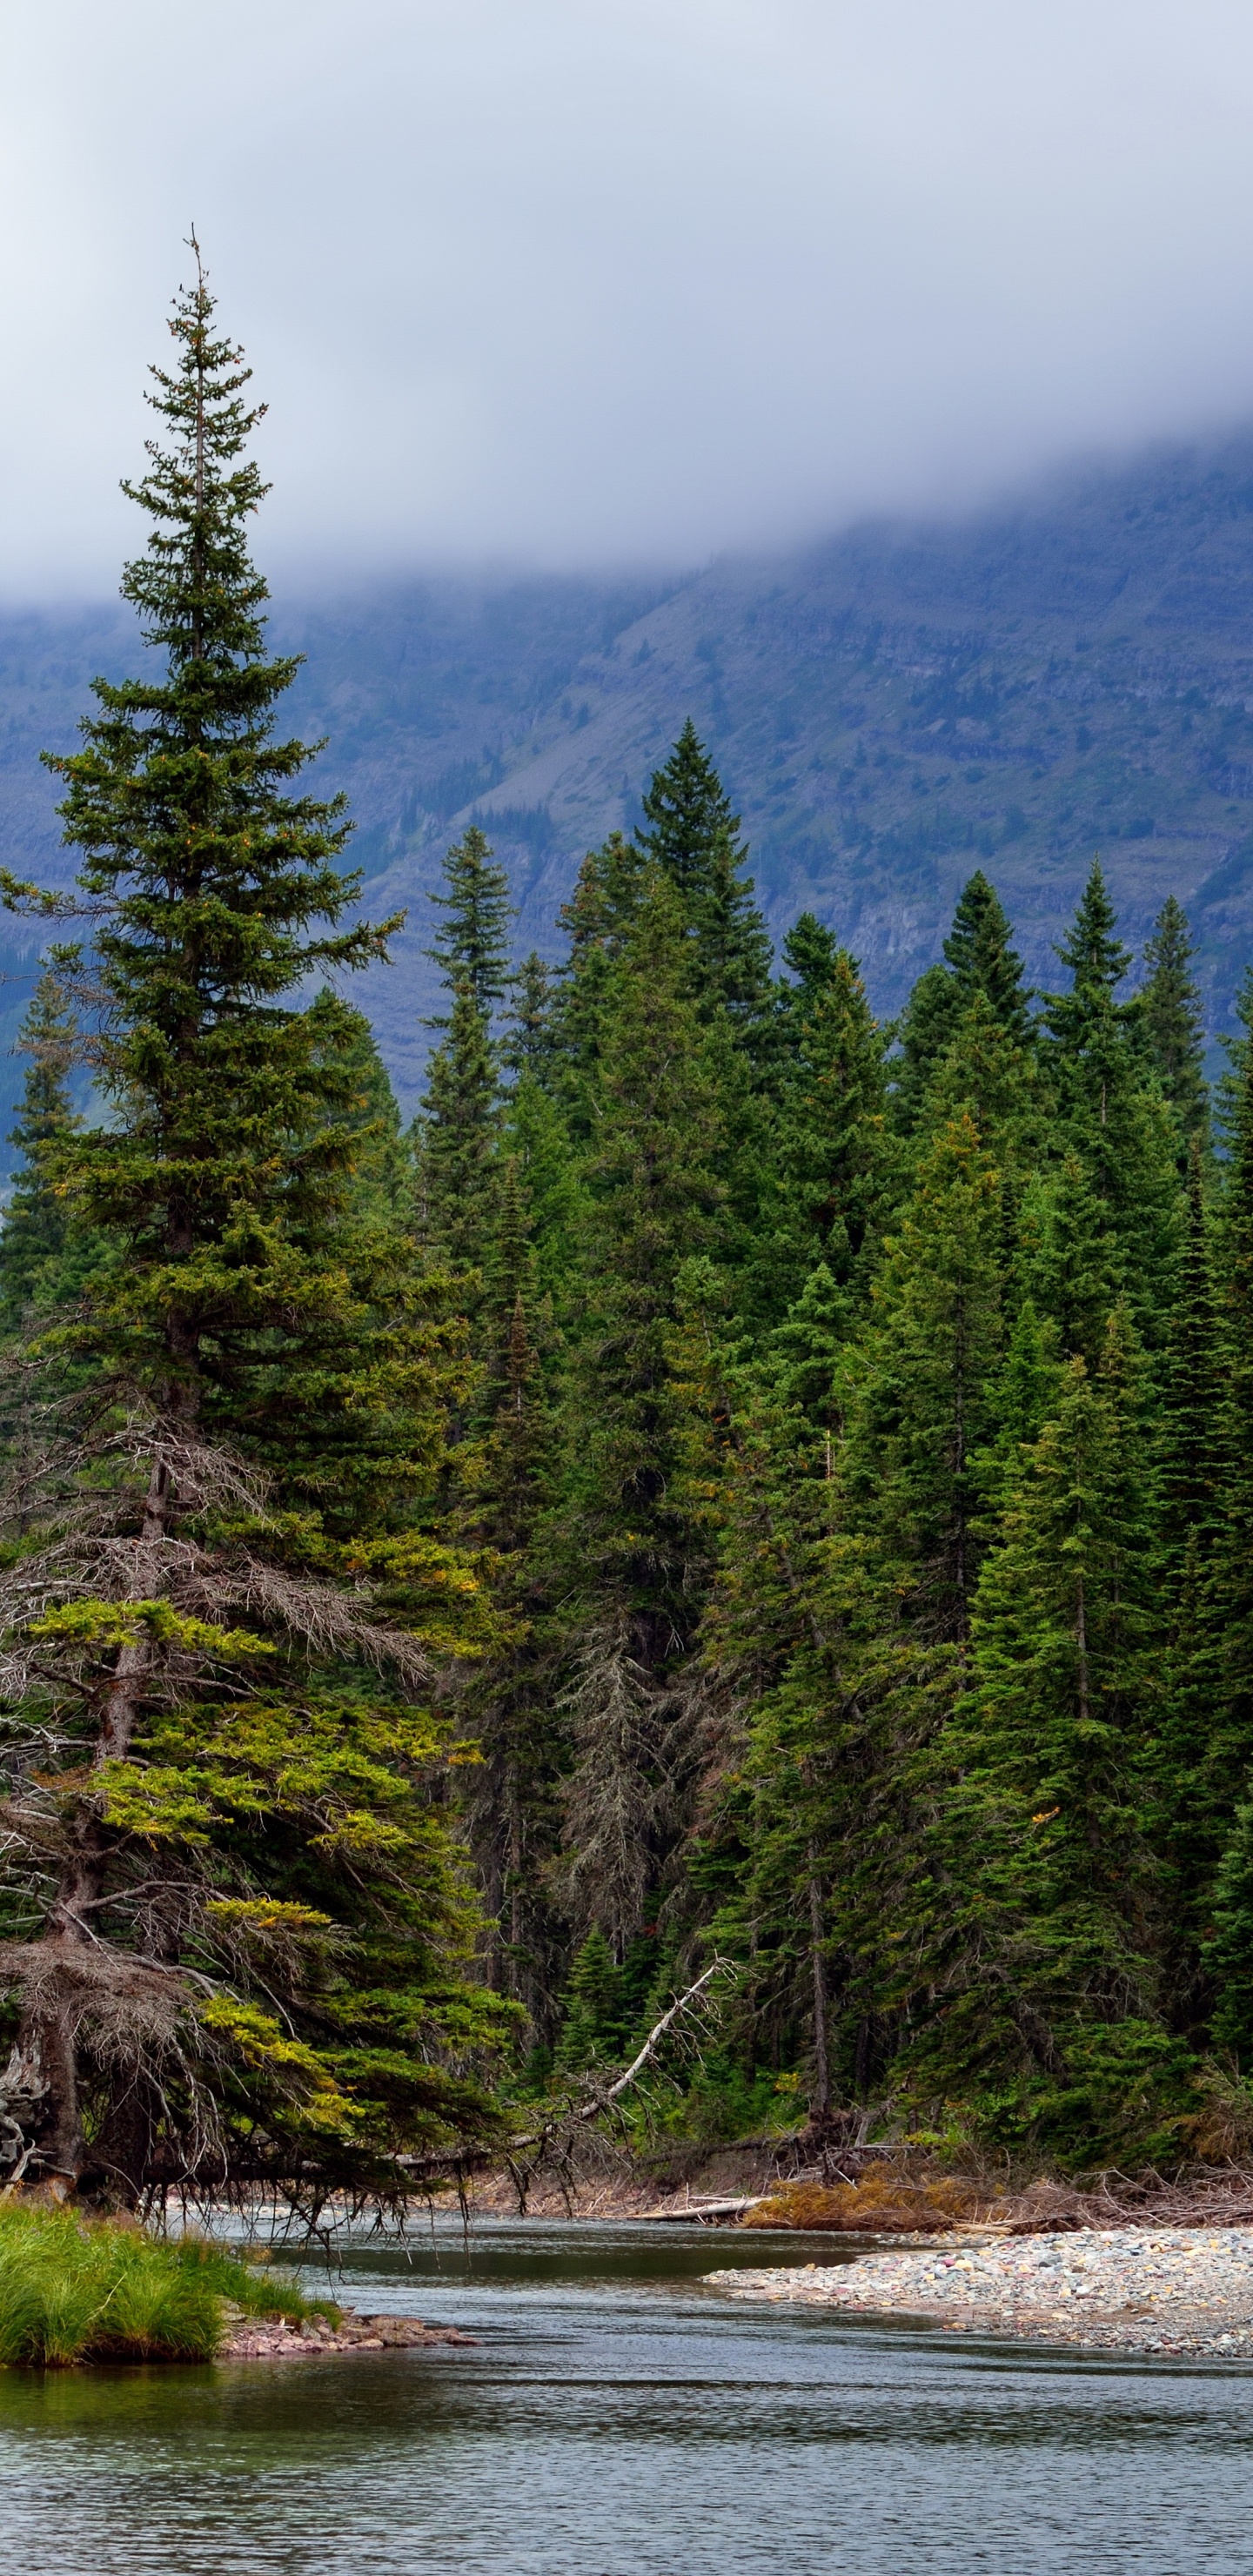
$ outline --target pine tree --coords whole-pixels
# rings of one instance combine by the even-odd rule
[[[1243,1787],[1253,1760],[1253,1434],[1253,1056],[1246,1056],[1236,1091],[1236,1121],[1217,1237],[1218,1363],[1225,1395],[1221,1415],[1196,1463],[1203,1482],[1212,1471],[1215,1449],[1221,1466],[1220,1525],[1213,1578],[1221,1630],[1221,1672],[1211,1711],[1206,1759],[1216,1801],[1229,1800]],[[1205,1434],[1198,1422],[1193,1435],[1198,1444]]]
[[[845,1292],[847,1323],[864,1304],[893,1179],[885,1081],[886,1036],[872,1019],[857,963],[844,950],[835,950],[827,976],[797,1018],[790,1078],[781,1093],[773,1145],[774,1187],[763,1199],[748,1271],[761,1273],[761,1287],[748,1287],[752,1303],[776,1315],[803,1294],[806,1273],[817,1259]]]
[[[962,1111],[971,1116],[982,1138],[1017,1184],[1038,1160],[1043,1106],[1035,1048],[1020,1045],[984,994],[976,991],[958,1018],[946,1048],[934,1061],[917,1110],[914,1131],[917,1146]]]
[[[1162,1493],[1165,1543],[1176,1572],[1189,1552],[1198,1548],[1203,1561],[1212,1561],[1221,1528],[1225,1466],[1223,1373],[1213,1271],[1210,1221],[1205,1197],[1201,1137],[1194,1133],[1189,1160],[1186,1230],[1182,1246],[1166,1348],[1162,1435]]]
[[[805,1356],[765,1394],[759,1372],[726,1353],[707,1391],[706,1408],[723,1427],[724,1466],[718,1489],[719,1563],[702,1630],[708,1772],[693,1870],[715,1913],[712,1937],[741,1963],[738,2016],[747,2075],[761,2061],[803,2062],[812,2112],[823,2118],[836,2084],[863,2100],[883,2069],[900,1980],[899,1925],[906,1915],[905,1888],[916,1876],[922,1836],[912,1811],[907,1772],[951,1699],[952,1646],[920,1639],[903,1616],[898,1567],[858,1530],[848,1495],[842,1444],[819,1390],[817,1438],[795,1402],[808,1374]]]
[[[1228,1467],[1222,1357],[1199,1134],[1191,1140],[1186,1233],[1164,1355],[1158,1474],[1162,1674],[1159,1733],[1146,1765],[1149,1829],[1163,1869],[1169,1902],[1168,1981],[1176,2019],[1195,2031],[1209,1999],[1202,1984],[1202,1953],[1214,1903],[1215,1875],[1231,1820],[1233,1755],[1221,1718],[1223,1695],[1223,1519]]]
[[[1218,1872],[1205,1948],[1205,1964],[1217,1993],[1212,2019],[1212,2036],[1215,2047],[1234,2056],[1245,2079],[1253,2068],[1253,1804],[1238,1805]]]
[[[576,1755],[567,1790],[567,1891],[576,1919],[601,1921],[618,1949],[639,1930],[643,1905],[664,1839],[676,1757],[665,1700],[668,1677],[691,1642],[699,1610],[701,1540],[683,1489],[685,1407],[672,1352],[683,1261],[713,1241],[718,1213],[716,1100],[705,1066],[700,1022],[688,995],[683,909],[666,879],[653,872],[616,972],[613,1002],[605,1015],[599,1072],[596,1154],[590,1163],[579,1338],[569,1382],[565,1489],[555,1539],[569,1586],[569,1627],[578,1640],[566,1704]]]
[[[963,1013],[963,999],[954,976],[938,963],[928,967],[915,983],[894,1032],[901,1050],[892,1063],[892,1112],[896,1129],[904,1138],[913,1134],[935,1069],[954,1042]]]
[[[812,1007],[833,977],[841,950],[834,933],[807,910],[800,915],[781,945],[784,962],[795,979],[802,1007]]]
[[[875,1285],[873,1317],[855,1415],[850,1419],[846,1471],[852,1508],[896,1568],[896,1578],[920,1633],[960,1643],[965,1638],[978,1567],[976,1458],[990,1434],[986,1387],[1003,1354],[1005,1331],[1001,1253],[1000,1174],[965,1114],[937,1135],[918,1167],[913,1194],[902,1209]]]
[[[444,1727],[422,1707],[436,1652],[472,1630],[478,1588],[424,1517],[464,1356],[436,1283],[415,1281],[407,1240],[360,1207],[360,1021],[330,999],[299,1007],[310,975],[381,958],[386,931],[342,922],[359,889],[339,865],[348,830],[339,807],[291,790],[311,753],[274,732],[274,709],[297,666],[264,651],[262,583],[244,540],[263,486],[243,451],[253,425],[241,356],[213,327],[213,302],[200,272],[174,309],[175,367],[155,372],[154,407],[169,436],[131,493],[153,522],[147,550],[123,581],[165,675],[96,686],[81,751],[57,760],[106,1009],[96,1052],[106,1123],[58,1137],[55,1170],[71,1223],[105,1239],[84,1311],[58,1340],[79,1371],[75,1441],[31,1468],[12,1508],[26,1533],[0,1603],[14,1722],[11,1761],[26,1804],[25,1939],[7,1953],[24,2009],[1,2091],[37,2172],[124,2197],[211,2171],[319,2193],[334,2179],[401,2177],[393,2158],[491,2125],[480,2090],[442,2065],[429,2040],[449,2014],[462,2037],[491,2028],[455,1966],[474,1934],[459,1858],[427,1786],[444,1761]],[[49,900],[6,879],[7,900],[47,913]]]
[[[578,2074],[598,2063],[612,2062],[619,2050],[623,2034],[623,1975],[603,1930],[595,1924],[575,1955],[568,1982],[562,2031],[556,2062],[561,2069]]]
[[[964,885],[955,910],[953,928],[944,943],[944,955],[965,1008],[979,995],[986,1001],[1005,1034],[1021,1045],[1030,1037],[1029,996],[1024,987],[1022,962],[1010,944],[1009,923],[994,888],[980,870]]]
[[[338,996],[325,987],[311,1007],[311,1025],[315,1032],[325,1023],[325,1060],[333,1081],[346,1089],[339,1116],[353,1139],[352,1196],[357,1207],[384,1222],[407,1213],[411,1193],[412,1167],[402,1131],[400,1110],[369,1020],[360,1012],[346,1008]]]
[[[1125,1309],[1113,1319],[1096,1375],[1078,1358],[1070,1362],[1054,1416],[1025,1455],[1022,1475],[982,1574],[972,1622],[972,1685],[940,1750],[950,1776],[944,1857],[951,1887],[965,1890],[965,1920],[952,1912],[933,1972],[946,1978],[951,2000],[942,2024],[921,2048],[926,2083],[1000,2082],[1006,2135],[1037,2134],[1062,2154],[1118,2144],[1121,2121],[1144,2142],[1174,2101],[1180,2061],[1160,2020],[1153,1948],[1154,1872],[1140,1829],[1136,1771],[1156,1691],[1150,1640],[1152,1525],[1139,1361]]]
[[[753,882],[740,874],[747,853],[739,839],[740,823],[689,718],[666,764],[655,773],[642,801],[646,827],[637,836],[640,849],[677,889],[697,955],[697,991],[705,1002],[722,1006],[736,1025],[746,1029],[763,1018],[769,1004],[772,951],[769,936],[753,898]]]
[[[613,970],[634,930],[647,870],[646,856],[619,833],[612,833],[600,849],[586,853],[570,902],[560,910],[559,920],[569,939],[569,952],[558,981],[551,1021],[552,1047],[550,1081],[577,1144],[586,1144],[592,1131],[604,1016],[615,990]]]
[[[1050,1002],[1049,1019],[1059,1035],[1074,1026],[1084,1027],[1093,1013],[1111,1004],[1119,983],[1124,980],[1132,962],[1131,953],[1117,937],[1117,917],[1107,891],[1099,857],[1094,858],[1071,929],[1055,951],[1072,976],[1072,995]]]
[[[473,1408],[479,1450],[465,1508],[468,1521],[489,1552],[493,1593],[501,1623],[501,1639],[490,1660],[471,1672],[463,1696],[463,1721],[481,1757],[465,1774],[470,1836],[488,1919],[488,1974],[526,2007],[534,2035],[546,2039],[555,2007],[552,1965],[560,1946],[549,1885],[560,1836],[556,1789],[564,1736],[551,1711],[558,1683],[551,1639],[554,1612],[532,1549],[551,1466],[551,1305],[538,1294],[534,1214],[520,1152],[507,1152],[503,1161],[494,1235],[488,1251],[478,1329],[484,1367]],[[535,1087],[523,1076],[523,1095]]]
[[[0,1232],[0,1296],[15,1321],[30,1300],[53,1305],[75,1286],[72,1263],[67,1267],[67,1209],[54,1181],[55,1149],[83,1123],[73,1107],[68,1075],[80,1052],[77,1022],[55,974],[46,970],[39,978],[19,1036],[19,1046],[30,1055],[18,1120],[9,1138],[23,1158]]]
[[[491,847],[480,827],[473,824],[445,856],[442,872],[445,891],[431,894],[430,901],[447,916],[426,954],[441,968],[441,980],[451,992],[465,987],[484,1022],[490,1026],[494,1010],[503,1002],[509,987],[510,925],[514,917],[505,870],[494,862]],[[429,1024],[440,1028],[447,1023],[438,1017]]]
[[[1195,1137],[1208,1141],[1209,1097],[1203,1069],[1203,1019],[1199,988],[1189,970],[1197,949],[1190,938],[1187,917],[1175,896],[1167,897],[1143,954],[1150,973],[1138,996],[1149,1057],[1186,1142]]]
[[[1056,951],[1073,976],[1071,992],[1048,1000],[1045,1017],[1051,1043],[1046,1047],[1046,1073],[1055,1093],[1058,1142],[1080,1156],[1111,1243],[1111,1263],[1121,1269],[1141,1338],[1155,1343],[1169,1306],[1183,1218],[1177,1156],[1178,1132],[1155,1079],[1146,1072],[1137,1038],[1138,1005],[1115,1000],[1130,963],[1130,953],[1117,939],[1115,918],[1098,860],[1093,864],[1072,929]]]
[[[1080,1154],[1071,1148],[1055,1173],[1038,1180],[1026,1203],[1024,1230],[1027,1241],[1026,1267],[1031,1291],[1042,1313],[1056,1326],[1063,1354],[1084,1357],[1092,1367],[1103,1344],[1110,1315],[1124,1291],[1126,1268],[1121,1246],[1109,1227],[1107,1213]]]
[[[487,1024],[467,983],[455,987],[445,1040],[428,1061],[426,1086],[413,1138],[418,1170],[419,1234],[436,1258],[448,1261],[459,1273],[482,1271],[495,1220],[501,1091]],[[475,1303],[476,1291],[462,1291]]]
[[[532,949],[510,984],[510,1027],[502,1053],[505,1064],[517,1078],[528,1072],[536,1081],[544,1082],[553,1052],[552,1010],[554,998],[552,980],[544,960]]]
[[[896,1031],[901,1051],[894,1067],[893,1106],[896,1126],[902,1135],[912,1135],[939,1064],[958,1042],[962,1023],[972,1006],[980,1004],[1011,1048],[1025,1049],[1032,1035],[1021,961],[1009,941],[1009,925],[993,886],[979,871],[963,886],[944,947],[945,964],[928,967],[914,985]]]

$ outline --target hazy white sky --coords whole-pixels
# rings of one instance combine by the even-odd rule
[[[139,461],[142,382],[195,218],[226,324],[243,338],[271,410],[262,451],[276,482],[258,551],[285,579],[490,559],[558,566],[677,558],[813,533],[868,507],[967,499],[1062,455],[1220,425],[1253,413],[1253,16],[1245,0],[199,0],[29,0],[8,12],[0,106],[0,319],[7,385],[0,431],[0,585],[9,596],[109,590],[134,527],[116,480]]]

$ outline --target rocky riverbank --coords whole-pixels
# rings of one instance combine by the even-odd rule
[[[1124,2227],[1024,2236],[969,2235],[965,2240],[865,2252],[839,2264],[716,2271],[703,2276],[709,2286],[731,2297],[819,2305],[867,2317],[888,2316],[953,2331],[967,2331],[1095,2351],[1253,2358],[1253,2228]]]
[[[236,2309],[227,2311],[228,2331],[216,2357],[221,2361],[264,2360],[282,2361],[315,2358],[335,2353],[427,2348],[441,2345],[464,2346],[476,2344],[478,2339],[451,2328],[428,2327],[416,2319],[390,2314],[370,2316],[342,2308],[337,2324],[314,2314],[296,2322],[279,2317],[256,2318]]]

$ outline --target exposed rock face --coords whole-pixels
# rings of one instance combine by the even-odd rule
[[[639,815],[638,796],[690,713],[743,817],[759,894],[776,935],[808,905],[859,955],[877,1011],[895,1011],[916,974],[937,957],[960,883],[979,865],[996,880],[1033,982],[1057,986],[1056,940],[1098,847],[1127,940],[1137,947],[1167,893],[1177,893],[1191,915],[1211,1029],[1229,1025],[1232,996],[1253,941],[1253,437],[1246,430],[1217,448],[1166,450],[1064,481],[969,519],[863,526],[785,557],[725,561],[663,581],[548,576],[415,582],[303,606],[275,598],[273,642],[308,655],[290,703],[292,730],[330,737],[319,780],[349,792],[373,916],[409,906],[394,971],[377,969],[356,981],[406,1110],[417,1105],[435,990],[427,901],[448,844],[477,815],[509,869],[519,912],[519,947],[558,953],[557,907],[567,899],[583,849]],[[119,678],[142,663],[128,614],[110,605],[97,610],[0,613],[0,820],[8,863],[24,876],[63,876],[54,782],[37,752],[72,749],[94,671]],[[10,921],[0,962],[20,979],[0,991],[0,1137],[22,1078],[11,1049],[39,934]]]

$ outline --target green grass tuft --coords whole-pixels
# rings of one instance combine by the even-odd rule
[[[0,2364],[59,2366],[90,2360],[211,2360],[223,2337],[228,2304],[254,2315],[302,2318],[312,2313],[337,2314],[329,2302],[309,2300],[283,2275],[262,2274],[200,2237],[158,2241],[131,2221],[88,2221],[69,2210],[37,2208],[16,2201],[0,2206]]]

